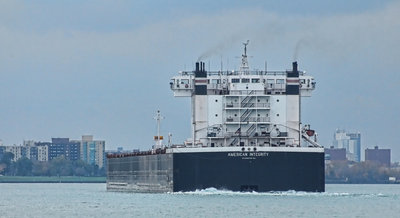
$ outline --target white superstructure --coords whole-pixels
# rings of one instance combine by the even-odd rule
[[[319,145],[310,139],[311,135],[307,128],[301,128],[300,113],[300,97],[310,97],[312,92],[315,88],[315,82],[313,77],[308,75],[303,71],[298,71],[297,62],[293,62],[293,69],[285,71],[268,71],[250,70],[247,58],[247,41],[242,57],[240,70],[236,71],[205,71],[205,64],[201,62],[196,63],[196,70],[191,72],[181,71],[178,76],[172,78],[170,85],[175,97],[191,97],[192,103],[192,126],[193,130],[192,139],[188,139],[185,145],[197,147],[254,146],[290,146],[297,147],[301,146],[301,137],[309,141],[313,147]]]

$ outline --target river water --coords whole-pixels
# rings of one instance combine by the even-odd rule
[[[211,189],[182,193],[148,194],[126,193],[107,192],[104,184],[14,184],[0,183],[0,217],[400,217],[400,185],[326,185],[326,193],[284,192],[262,193],[243,193]]]

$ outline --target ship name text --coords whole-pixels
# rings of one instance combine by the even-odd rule
[[[266,157],[270,154],[267,152],[232,152],[227,154],[228,157]]]

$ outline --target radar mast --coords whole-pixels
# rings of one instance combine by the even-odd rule
[[[249,43],[249,40],[246,41],[248,42],[243,43],[244,47],[244,54],[242,54],[242,60],[240,68],[240,71],[245,72],[249,70],[248,60],[247,57],[248,57],[247,54],[247,47]]]

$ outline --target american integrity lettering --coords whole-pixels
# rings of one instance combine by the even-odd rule
[[[228,153],[227,156],[230,157],[266,157],[270,154],[267,152],[231,152],[233,153]]]

